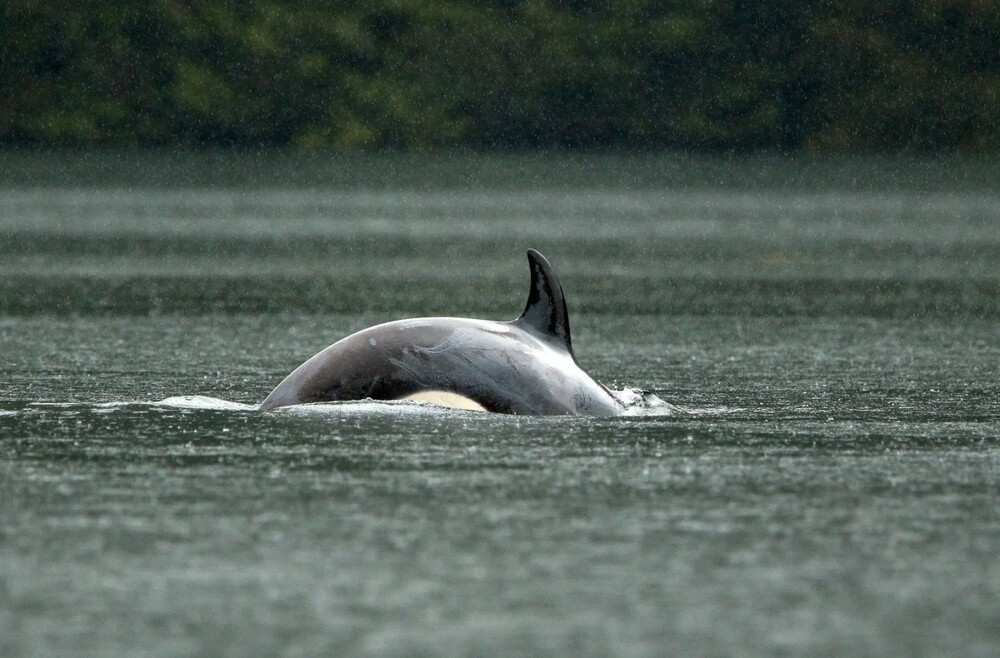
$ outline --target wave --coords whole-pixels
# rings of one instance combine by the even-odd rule
[[[15,417],[30,409],[51,408],[79,411],[91,410],[98,413],[111,413],[122,410],[142,408],[232,412],[256,412],[259,405],[238,402],[202,395],[177,395],[154,401],[133,400],[96,403],[66,402],[30,402],[21,410],[0,410],[0,417]],[[367,399],[352,401],[321,402],[283,407],[267,412],[272,413],[298,415],[349,415],[353,416],[376,415],[460,415],[464,417],[487,417],[480,411],[441,406],[430,402],[414,400],[395,400],[389,401]],[[625,388],[611,391],[612,395],[625,406],[624,417],[659,417],[668,416],[691,417],[714,416],[738,413],[742,409],[719,406],[700,408],[678,405],[667,402],[655,394],[636,388]]]

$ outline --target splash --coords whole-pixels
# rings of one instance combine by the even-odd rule
[[[620,390],[611,390],[612,395],[622,403],[625,408],[623,415],[631,417],[668,416],[697,417],[717,416],[733,414],[745,411],[741,408],[720,406],[706,407],[695,407],[668,403],[658,396],[638,388],[625,388]]]
[[[619,390],[611,390],[612,395],[625,407],[624,415],[631,416],[671,416],[684,413],[684,409],[663,400],[656,395],[637,388],[626,388]]]

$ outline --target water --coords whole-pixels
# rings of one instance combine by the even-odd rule
[[[1000,649],[1000,187],[1000,165],[966,160],[717,158],[642,156],[300,156],[279,153],[197,154],[167,153],[10,153],[0,156],[0,627],[0,655],[698,655],[995,655]],[[255,412],[252,407],[298,363],[343,335],[385,319],[428,314],[512,319],[520,310],[527,292],[526,247],[546,252],[564,281],[579,360],[594,376],[616,387],[642,387],[680,408],[614,419],[519,418],[370,403]]]

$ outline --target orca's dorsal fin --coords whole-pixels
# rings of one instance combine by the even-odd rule
[[[529,264],[531,280],[528,298],[524,311],[514,323],[539,334],[557,347],[563,349],[573,356],[567,308],[561,285],[552,267],[543,255],[530,248],[527,253]]]

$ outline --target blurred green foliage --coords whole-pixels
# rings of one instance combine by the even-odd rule
[[[1000,145],[1000,6],[996,0],[546,0],[301,0],[297,1],[151,0],[80,0],[74,3],[4,0],[0,6],[0,145],[291,145],[308,148],[571,147],[816,150],[821,151],[947,150],[996,151]]]

